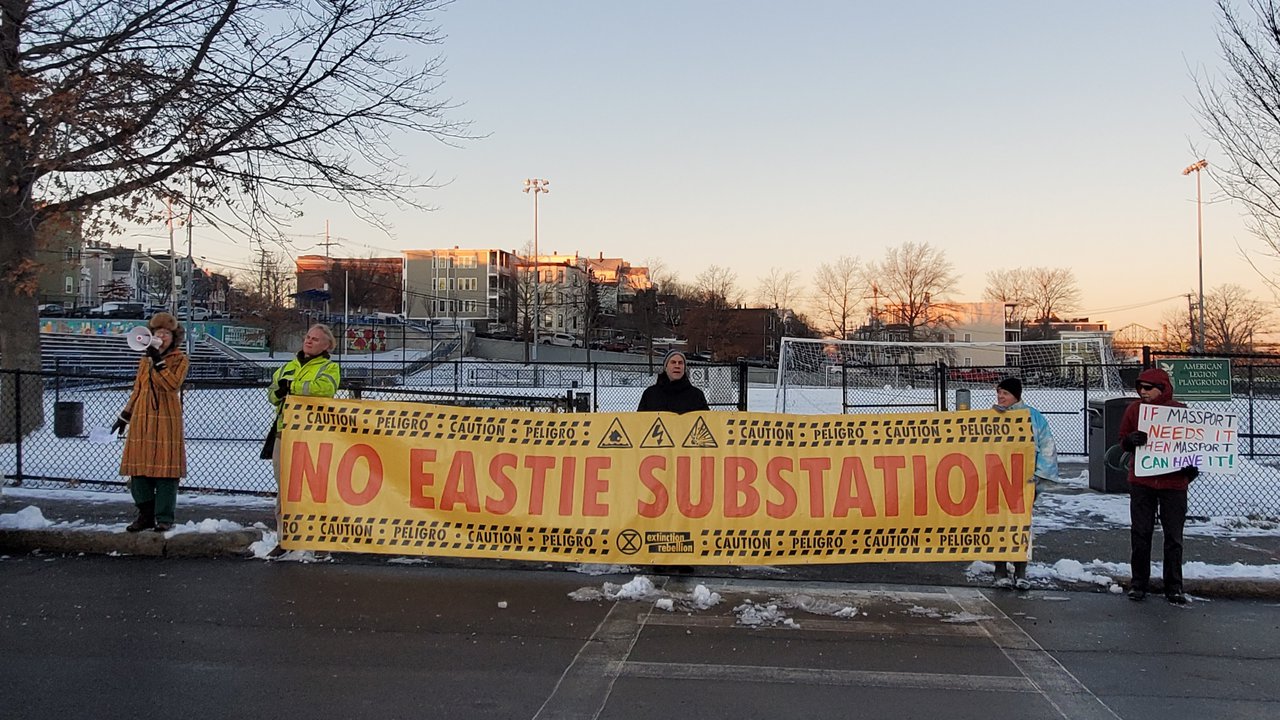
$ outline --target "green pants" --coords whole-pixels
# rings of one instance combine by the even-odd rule
[[[154,503],[154,514],[156,522],[172,524],[175,518],[178,482],[177,478],[155,478],[143,476],[132,476],[130,486],[131,492],[135,504],[141,507],[144,503]]]

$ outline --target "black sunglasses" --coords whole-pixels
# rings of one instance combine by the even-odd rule
[[[1138,390],[1149,391],[1155,389],[1159,389],[1163,392],[1164,386],[1160,384],[1155,384],[1143,382],[1139,382],[1136,386]]]

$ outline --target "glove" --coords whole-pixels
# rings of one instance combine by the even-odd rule
[[[127,411],[122,411],[118,416],[116,420],[111,427],[111,432],[118,435],[123,435],[131,418],[131,413]]]
[[[1124,444],[1130,447],[1139,447],[1145,445],[1148,440],[1147,432],[1136,430],[1127,435],[1124,440]]]
[[[290,393],[291,385],[291,380],[288,378],[280,378],[277,383],[277,387],[275,391],[276,398],[283,398]]]
[[[1199,474],[1199,470],[1197,466],[1185,466],[1180,469],[1181,474],[1189,481],[1196,479]]]
[[[153,345],[147,347],[146,353],[151,360],[154,368],[159,369],[165,369],[165,362],[158,348]]]

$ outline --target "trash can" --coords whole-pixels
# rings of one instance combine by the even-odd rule
[[[1136,398],[1123,397],[1103,400],[1089,400],[1088,408],[1089,485],[1091,489],[1112,493],[1128,492],[1129,486],[1127,480],[1127,470],[1110,467],[1105,460],[1105,453],[1111,445],[1118,442],[1119,427],[1126,409]]]
[[[83,433],[83,402],[60,401],[54,403],[54,431],[57,438],[80,437]]]

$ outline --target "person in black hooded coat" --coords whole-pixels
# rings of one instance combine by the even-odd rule
[[[679,414],[710,410],[703,391],[691,384],[686,374],[686,358],[683,352],[673,349],[664,356],[663,370],[658,374],[655,383],[643,392],[637,411],[672,412]]]

